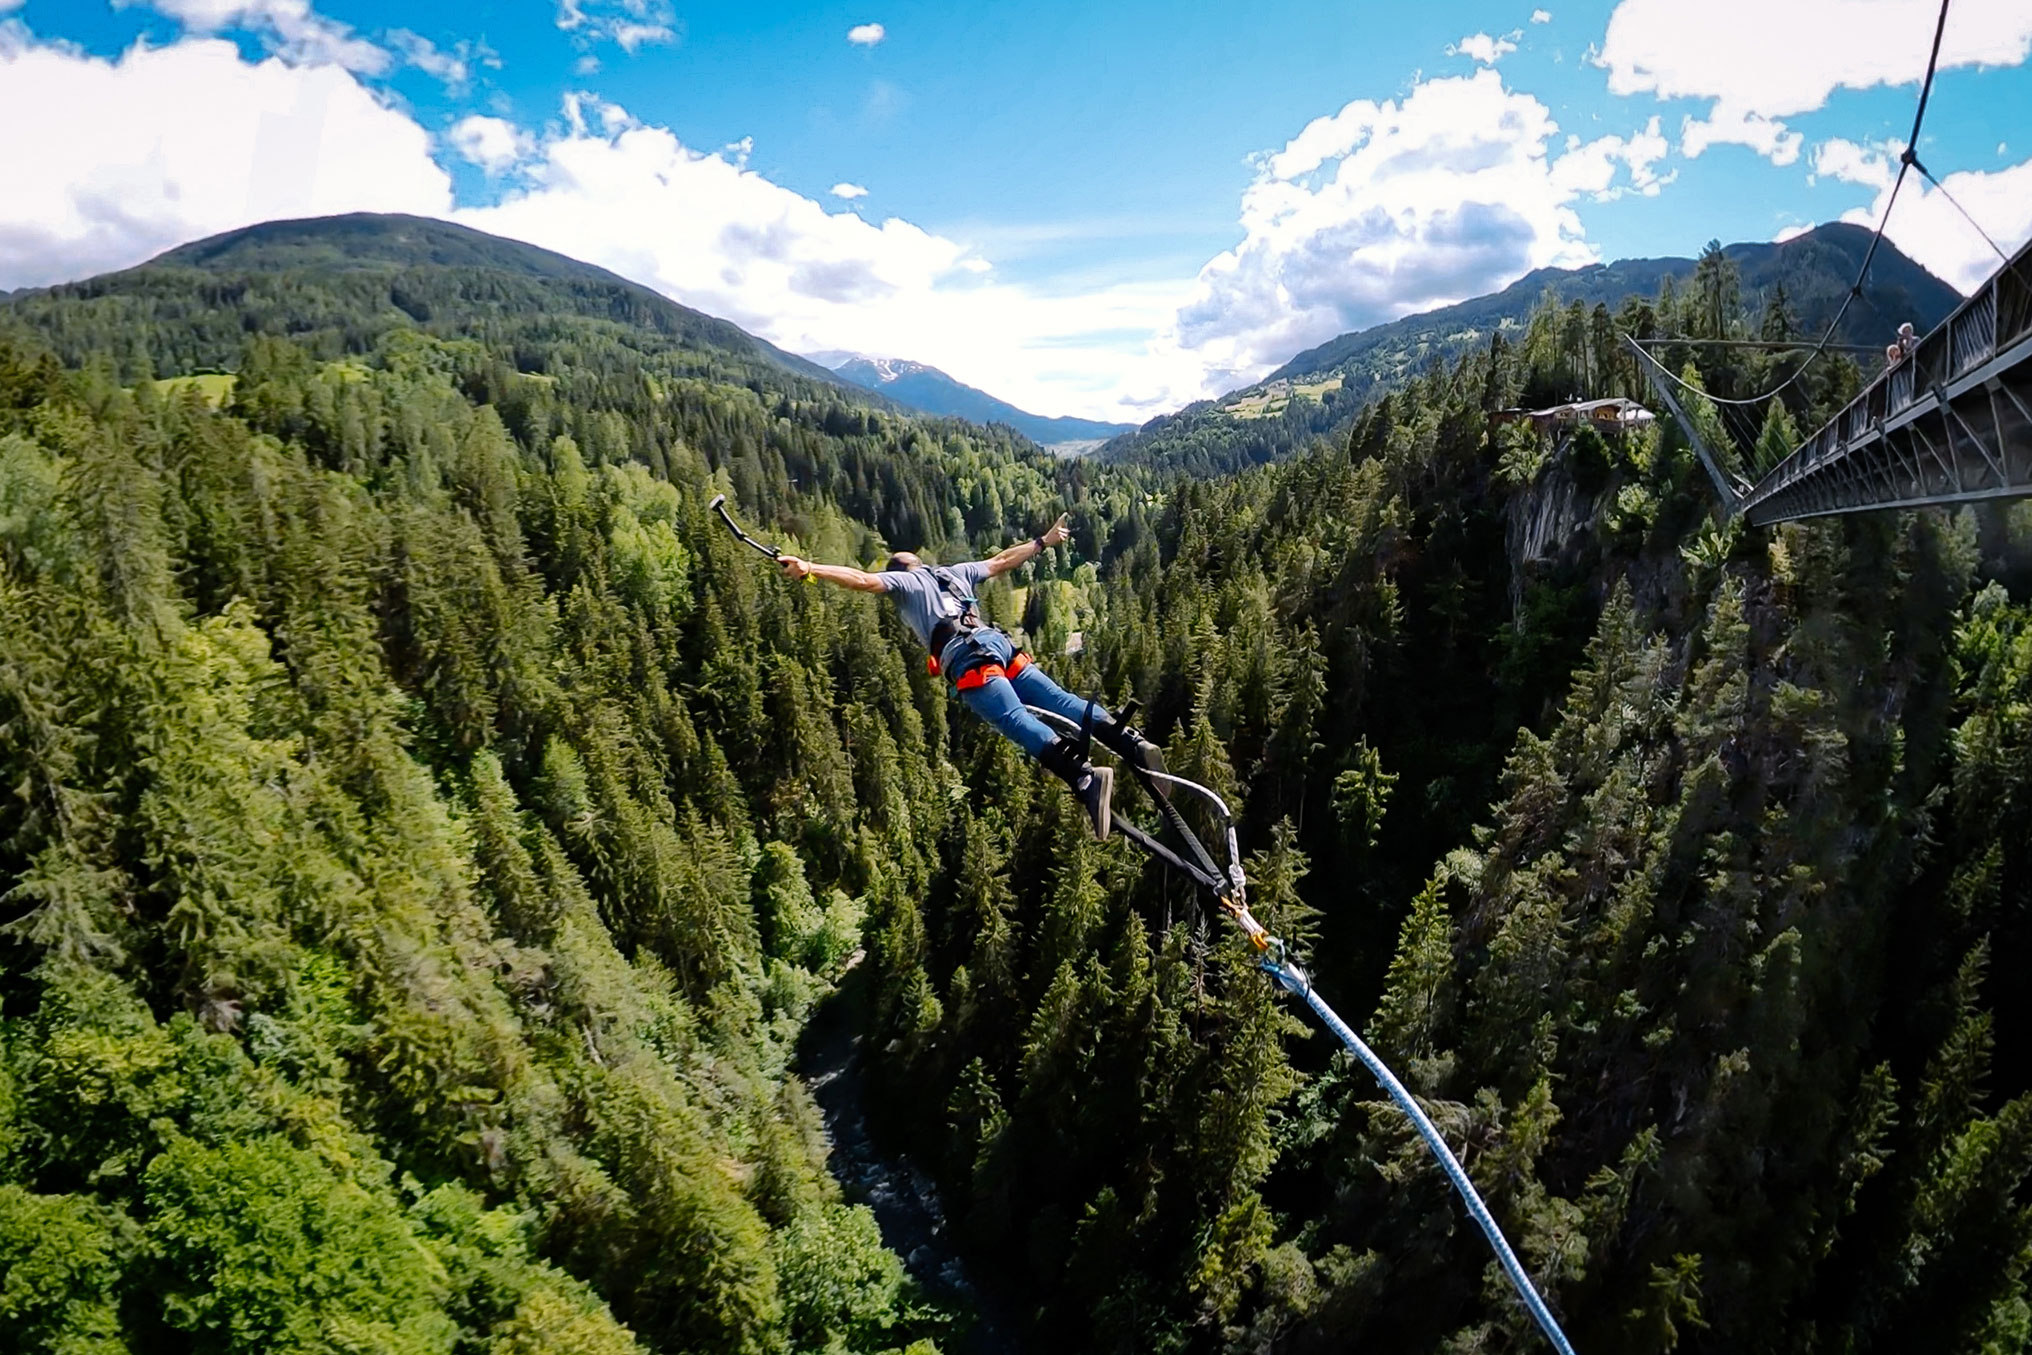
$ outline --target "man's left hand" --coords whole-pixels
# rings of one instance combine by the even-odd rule
[[[1069,538],[1068,515],[1062,514],[1051,528],[1041,535],[1040,540],[1047,547],[1059,545]]]

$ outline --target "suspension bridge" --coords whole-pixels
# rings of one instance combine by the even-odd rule
[[[1684,403],[1706,398],[1681,388],[1650,354],[1631,342],[1654,389],[1692,440],[1726,513],[1758,526],[1820,516],[2032,497],[2032,243],[2026,244],[1895,365],[1889,367],[1828,422],[1750,484],[1730,475],[1720,451],[1710,445]]]

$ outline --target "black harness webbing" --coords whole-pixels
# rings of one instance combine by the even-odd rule
[[[931,566],[931,573],[943,591],[959,608],[959,616],[941,619],[933,629],[929,642],[930,656],[942,664],[944,652],[954,639],[973,636],[979,631],[997,628],[984,621],[979,610],[979,600],[950,569],[940,566]],[[956,680],[961,671],[947,674]],[[955,664],[956,669],[963,670],[966,664]]]

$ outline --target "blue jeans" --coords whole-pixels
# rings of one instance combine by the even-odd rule
[[[967,707],[1035,759],[1052,740],[1056,732],[1024,707],[1033,706],[1069,720],[1076,726],[1088,718],[1088,701],[1061,688],[1033,662],[1013,679],[998,677],[958,694]],[[993,631],[982,631],[978,637],[981,648],[993,656],[992,661],[1007,666],[1016,652],[1008,637]],[[1104,707],[1094,703],[1091,718],[1093,728],[1107,724],[1112,719]]]

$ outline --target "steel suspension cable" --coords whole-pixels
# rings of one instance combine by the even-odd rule
[[[1950,0],[1942,0],[1910,136],[1900,160],[1900,166],[1856,278],[1819,342],[1795,371],[1772,389],[1753,397],[1731,398],[1700,392],[1717,405],[1763,405],[1796,383],[1825,351],[1850,306],[1860,295],[1875,255],[1883,239],[1891,213],[1907,175],[1916,162],[1915,151],[1935,76]],[[1696,389],[1646,353],[1646,358],[1671,381],[1689,390]]]
[[[2010,257],[1932,173],[1925,165],[1914,157],[1912,162],[1922,175],[1950,204],[1968,225],[1975,231],[2007,266],[2010,261]]]

